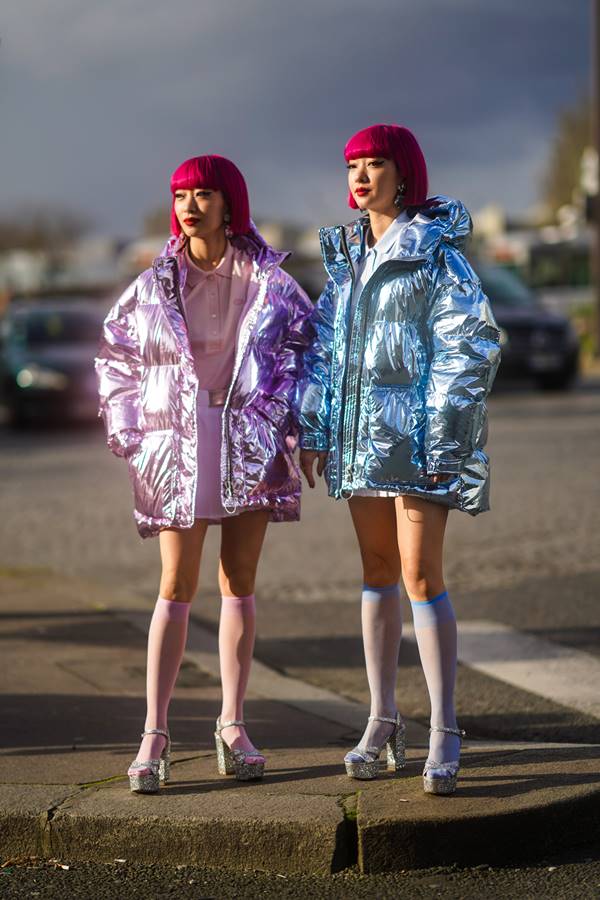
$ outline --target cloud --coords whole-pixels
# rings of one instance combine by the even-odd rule
[[[423,144],[436,188],[479,206],[488,196],[518,210],[537,200],[537,179],[558,110],[575,100],[586,86],[588,64],[587,5],[548,0],[542,5],[506,0],[409,0],[320,0],[291,5],[269,0],[238,2],[206,0],[107,0],[100,4],[82,4],[76,0],[22,0],[3,12],[0,72],[3,112],[3,194],[9,205],[40,198],[47,202],[66,202],[111,229],[136,230],[144,212],[165,199],[169,172],[185,157],[202,152],[221,152],[237,161],[248,177],[256,212],[317,223],[347,216],[341,149],[349,134],[373,121],[398,121],[411,126]]]

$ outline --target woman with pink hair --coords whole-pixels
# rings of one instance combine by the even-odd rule
[[[460,251],[471,230],[470,216],[460,202],[439,195],[427,200],[427,171],[424,156],[414,135],[404,126],[379,124],[358,132],[345,145],[350,204],[362,217],[349,225],[321,229],[321,246],[329,279],[313,315],[315,336],[305,359],[300,421],[301,466],[310,486],[314,487],[313,465],[326,476],[331,496],[348,500],[365,572],[361,612],[365,661],[371,697],[370,717],[360,743],[344,757],[349,777],[376,778],[381,750],[387,745],[388,767],[394,770],[404,767],[404,725],[396,708],[395,691],[402,622],[398,582],[401,575],[410,600],[417,642],[431,702],[429,753],[423,775],[425,792],[445,795],[455,790],[463,732],[458,728],[453,701],[457,658],[456,619],[443,577],[443,542],[449,508],[458,508],[474,515],[488,508],[489,463],[483,449],[486,439],[486,401],[499,361],[499,331],[478,279]]]
[[[161,256],[128,288],[107,316],[96,362],[100,401],[111,451],[126,458],[134,490],[135,518],[142,538],[158,534],[162,564],[159,595],[150,624],[147,663],[147,711],[141,746],[128,772],[132,792],[154,793],[169,776],[170,745],[167,712],[185,646],[190,605],[197,587],[204,538],[210,524],[221,524],[219,646],[223,701],[215,732],[219,772],[244,780],[261,778],[265,761],[248,738],[242,713],[255,640],[255,575],[268,521],[297,521],[300,508],[300,474],[292,455],[297,433],[296,393],[302,355],[311,334],[308,318],[312,305],[293,279],[280,268],[287,255],[269,248],[251,222],[246,184],[240,170],[224,156],[208,155],[186,160],[171,176],[171,238]]]

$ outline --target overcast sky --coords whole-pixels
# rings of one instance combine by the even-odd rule
[[[231,157],[247,176],[254,214],[320,225],[352,218],[346,202],[343,144],[354,131],[378,121],[404,123],[416,133],[429,164],[431,191],[459,196],[474,210],[496,201],[515,214],[538,200],[540,176],[559,111],[574,102],[589,85],[589,0],[206,0],[17,0],[5,4],[0,16],[0,99],[2,111],[1,195],[3,211],[57,203],[87,215],[102,231],[134,235],[147,211],[168,200],[168,174],[187,157],[215,151]]]

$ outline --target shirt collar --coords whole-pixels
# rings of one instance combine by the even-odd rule
[[[189,253],[189,248],[186,248],[186,260],[188,267],[188,280],[189,274],[193,274],[191,281],[196,284],[210,275],[216,275],[227,278],[231,278],[232,274],[234,255],[234,251],[231,243],[227,241],[224,255],[218,265],[213,269],[208,271],[202,269],[193,262]]]
[[[403,231],[405,226],[410,220],[407,212],[404,209],[393,222],[389,226],[377,243],[372,247],[367,249],[367,253],[371,253],[373,256],[384,255],[390,251]]]

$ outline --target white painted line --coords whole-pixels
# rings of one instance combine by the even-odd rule
[[[600,660],[588,654],[528,635],[502,624],[488,621],[459,621],[459,659],[461,663],[507,683],[555,702],[600,718]],[[277,701],[307,713],[361,732],[365,725],[366,708],[335,693],[282,674],[255,659],[252,666],[249,690],[255,697]],[[185,657],[216,679],[220,678],[217,635],[190,619]],[[496,741],[468,741],[466,745],[484,749],[560,749],[592,745],[580,744]],[[115,605],[109,606],[116,615],[147,634],[152,610],[141,602],[125,610]],[[411,720],[407,720],[409,742],[413,745],[428,746],[428,729]],[[403,627],[403,640],[415,640],[412,624]]]
[[[525,633],[506,625],[490,621],[458,621],[458,654],[460,662],[478,671],[516,687],[600,719],[600,659],[590,654]],[[414,640],[414,632],[406,628],[406,636]]]

